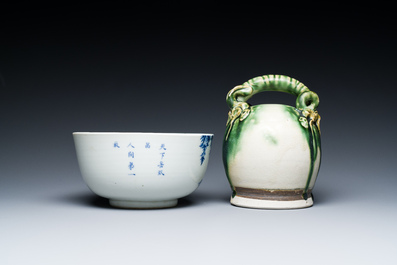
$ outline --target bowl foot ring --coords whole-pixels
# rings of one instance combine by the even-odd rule
[[[177,199],[170,200],[156,201],[135,201],[121,200],[109,199],[109,201],[110,205],[117,208],[132,209],[157,209],[174,207],[177,205],[178,201]]]

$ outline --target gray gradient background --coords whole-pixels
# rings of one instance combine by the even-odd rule
[[[385,8],[374,15],[372,8],[364,10],[354,10],[322,12],[263,14],[251,19],[245,12],[220,16],[221,9],[204,13],[150,12],[137,16],[137,11],[89,14],[85,20],[80,17],[37,16],[27,19],[14,14],[14,19],[3,21],[0,39],[0,147],[0,264],[179,264],[227,263],[308,264],[397,264],[396,129],[396,76],[397,46],[396,29],[390,24],[395,22]],[[322,136],[323,160],[314,193],[315,205],[309,209],[281,211],[245,209],[231,206],[228,201],[231,193],[223,168],[221,156],[222,141],[228,110],[224,98],[230,89],[253,77],[271,73],[288,75],[302,82],[319,95]],[[181,200],[177,208],[163,210],[123,210],[110,208],[106,200],[94,195],[82,181],[76,158],[72,136],[73,131],[189,132],[210,132],[215,134],[209,166],[202,185],[191,195]],[[295,98],[287,94],[270,92],[256,95],[249,103],[281,103],[294,105]],[[278,15],[285,17],[271,22]]]

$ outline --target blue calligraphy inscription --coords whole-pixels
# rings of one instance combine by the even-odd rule
[[[158,165],[157,174],[160,176],[165,176],[165,172],[163,170],[165,166],[164,159],[166,154],[166,150],[167,150],[166,146],[163,142],[158,149],[156,148],[152,149],[151,147],[152,147],[150,142],[145,142],[144,148],[146,149],[150,149],[154,150],[155,149],[159,150],[160,160]],[[137,149],[131,142],[125,147],[130,149],[131,151],[128,151],[127,155],[129,159],[130,160],[135,160],[135,153],[138,149],[139,150],[141,145],[137,145]],[[203,157],[202,159],[204,160],[205,153],[206,149],[210,143],[211,139],[204,139],[199,147],[203,148]],[[134,162],[130,161],[128,162],[128,167],[129,171],[128,175],[137,175],[132,171],[135,171],[135,166]],[[122,149],[123,149],[122,146],[126,146],[124,142],[121,147],[118,141],[114,141],[113,144],[113,148]]]
[[[133,163],[134,162],[130,162],[128,166],[129,169],[131,170],[135,167]]]
[[[212,136],[208,136],[204,135],[200,137],[201,143],[199,147],[202,148],[203,151],[202,151],[200,159],[201,165],[202,165],[205,160],[205,157],[208,146],[212,145],[211,144]]]
[[[161,160],[163,160],[166,153],[164,153],[166,152],[164,151],[168,149],[165,146],[165,144],[161,144],[159,151],[160,150],[164,150],[163,152],[160,152],[161,159],[158,166],[160,169],[159,171],[158,169],[158,173],[159,177],[160,175],[164,176],[165,175],[163,171],[163,169],[165,165],[163,161]]]
[[[132,163],[134,162],[130,162],[128,166],[129,170],[132,171],[132,169],[136,166]],[[127,175],[135,175],[135,173],[131,172],[131,173]]]

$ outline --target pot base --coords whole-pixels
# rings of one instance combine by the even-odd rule
[[[303,197],[304,191],[303,189],[287,189],[283,190],[281,189],[277,190],[269,189],[260,189],[240,187],[235,187],[235,196],[231,198],[231,204],[238,206],[250,208],[267,209],[293,209],[304,208],[309,207],[313,205],[312,190],[310,189],[306,192],[307,196],[306,201]]]
[[[313,200],[311,196],[306,200],[302,199],[298,200],[283,201],[273,200],[269,200],[249,198],[236,195],[236,196],[232,197],[230,201],[232,205],[249,208],[266,209],[295,209],[311,207],[313,204]]]
[[[281,201],[269,200],[255,199],[243,197],[236,195],[230,199],[230,203],[236,206],[244,207],[248,208],[267,209],[294,209],[305,208],[309,207],[313,205],[313,199],[311,196],[305,200],[304,199],[292,201]]]
[[[136,209],[153,209],[168,208],[176,206],[178,201],[177,199],[173,200],[157,201],[135,201],[121,200],[117,200],[109,199],[109,201],[110,205],[117,208]]]

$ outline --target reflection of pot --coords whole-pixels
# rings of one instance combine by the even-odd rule
[[[321,157],[320,132],[320,117],[316,110],[319,103],[318,96],[297,80],[286,76],[278,75],[268,75],[251,79],[243,84],[232,89],[227,96],[227,102],[230,108],[226,131],[223,144],[223,160],[227,176],[233,191],[231,201],[232,205],[254,208],[283,209],[308,207],[313,205],[312,192],[319,169]],[[264,91],[277,91],[286,92],[297,96],[296,107],[276,104],[266,104],[254,106],[250,106],[246,101],[255,94]]]

